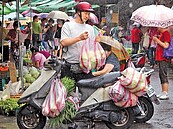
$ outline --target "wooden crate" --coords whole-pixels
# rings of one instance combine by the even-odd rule
[[[7,65],[9,65],[10,76],[10,80],[13,82],[11,83],[16,82],[17,82],[17,76],[15,63],[11,62]]]

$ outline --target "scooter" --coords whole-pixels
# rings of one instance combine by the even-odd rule
[[[72,120],[74,123],[70,125],[70,129],[76,129],[77,125],[75,121],[81,120],[85,122],[93,123],[96,121],[102,121],[106,124],[108,128],[113,129],[126,129],[130,127],[133,123],[135,118],[133,108],[134,107],[124,108],[116,106],[109,96],[109,90],[115,83],[120,75],[120,72],[113,72],[102,76],[97,77],[90,79],[84,79],[77,82],[76,86],[78,90],[78,94],[80,94],[80,107],[75,118]],[[64,62],[60,60],[56,59],[51,59],[46,63],[45,67],[49,66],[52,70],[43,71],[39,78],[26,89],[18,101],[18,104],[25,104],[18,110],[17,117],[17,124],[20,129],[43,129],[46,123],[47,117],[42,115],[42,105],[46,97],[51,85],[50,84],[53,79],[57,78],[60,74],[61,68],[64,64]],[[88,128],[92,128],[94,124],[88,124]]]
[[[132,54],[130,57],[130,59],[133,63],[136,68],[143,68],[145,64],[146,58],[146,53],[141,53],[137,54]]]

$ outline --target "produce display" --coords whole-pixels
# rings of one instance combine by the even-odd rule
[[[7,115],[7,116],[11,114],[9,113],[12,112],[15,114],[15,112],[19,107],[19,105],[17,103],[18,99],[11,98],[4,101],[2,100],[0,100],[0,114]]]
[[[39,76],[41,71],[34,67],[31,67],[27,68],[29,67],[24,67],[23,70],[24,84],[25,88],[29,87]]]
[[[23,59],[25,63],[30,63],[28,64],[32,63],[31,58],[32,54],[31,51],[27,51],[26,54],[25,54]]]

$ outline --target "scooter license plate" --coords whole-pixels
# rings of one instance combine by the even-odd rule
[[[149,84],[147,91],[148,96],[150,97],[155,94],[155,92],[152,86],[150,85]]]

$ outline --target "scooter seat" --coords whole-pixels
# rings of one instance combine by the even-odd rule
[[[120,72],[110,72],[112,73],[108,73],[102,76],[95,77],[90,79],[83,79],[77,82],[77,86],[80,87],[95,88],[105,87],[104,86],[104,85],[109,84],[115,82],[120,75]]]

